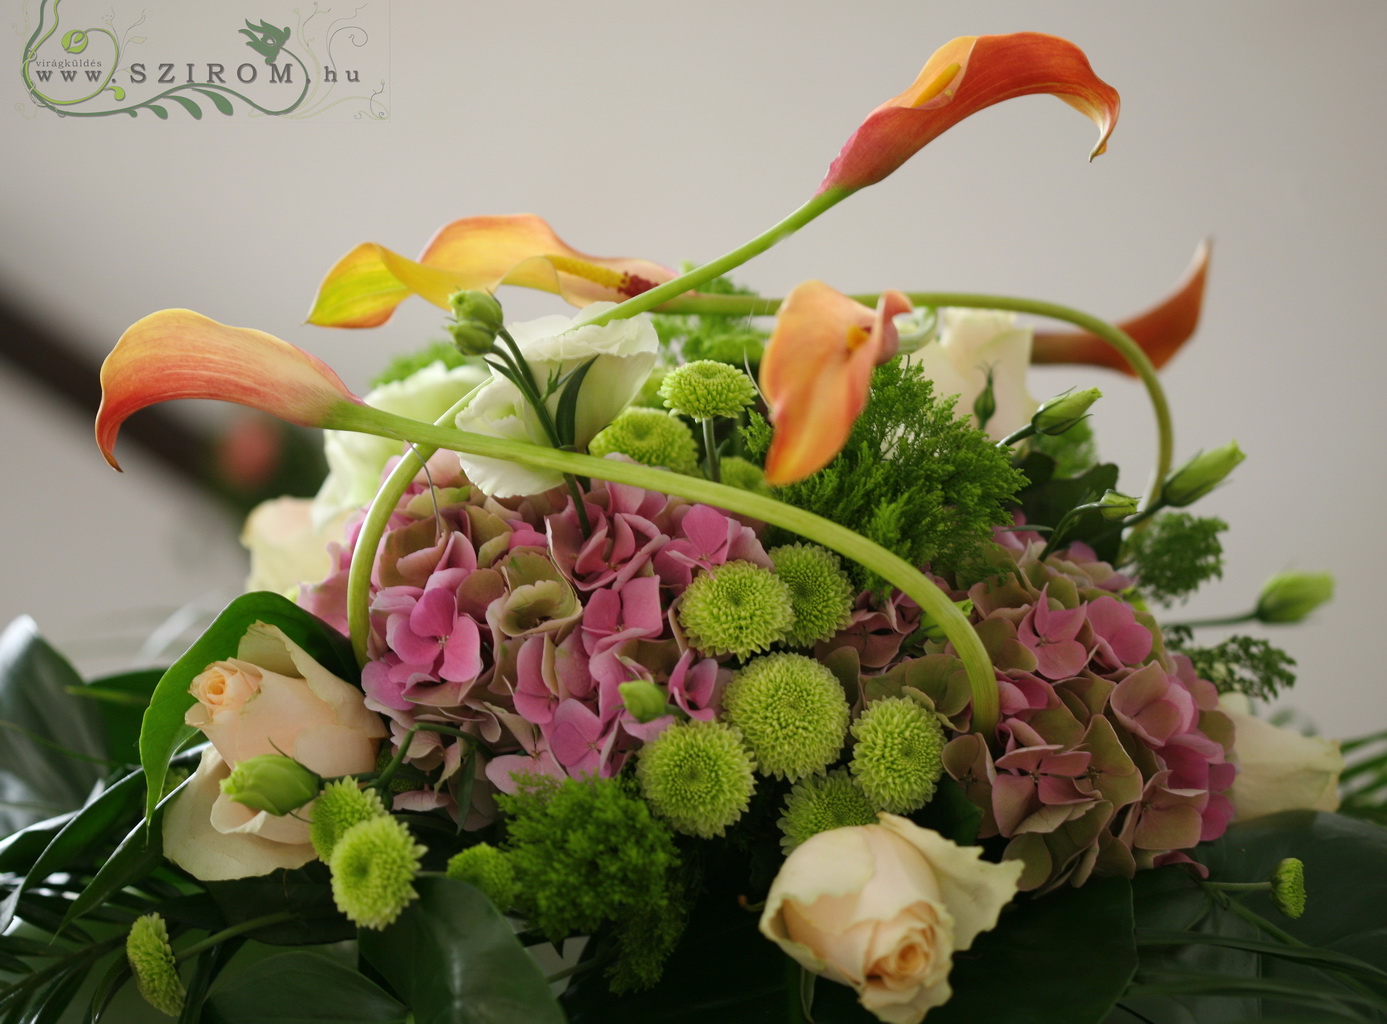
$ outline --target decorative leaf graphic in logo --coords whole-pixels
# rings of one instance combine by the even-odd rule
[[[276,28],[262,19],[257,27],[248,20],[244,21],[247,28],[239,30],[240,34],[246,35],[248,39],[247,46],[264,56],[266,65],[273,63],[290,36],[290,30],[287,26],[282,29]]]
[[[74,29],[67,32],[63,37],[61,45],[66,53],[81,53],[87,48],[87,33],[79,29]]]

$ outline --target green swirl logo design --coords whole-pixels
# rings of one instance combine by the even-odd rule
[[[183,82],[140,101],[125,104],[126,90],[111,81],[120,65],[121,41],[106,27],[67,28],[58,41],[64,54],[85,59],[47,60],[40,57],[41,48],[60,30],[59,7],[63,0],[41,0],[37,26],[24,47],[22,73],[27,89],[36,103],[64,117],[97,117],[125,114],[135,118],[143,109],[166,121],[169,116],[169,105],[176,104],[197,120],[203,116],[202,103],[207,102],[222,115],[233,115],[236,100],[262,115],[281,116],[296,110],[305,100],[311,85],[308,65],[287,46],[292,30],[260,20],[257,24],[247,20],[239,33],[247,37],[244,44],[260,56],[272,68],[271,81],[292,81],[292,66],[285,59],[298,63],[301,88],[291,103],[279,109],[268,108],[238,90],[214,81],[203,83]],[[91,85],[90,90],[74,97],[52,95],[47,91],[54,82],[58,83]],[[119,106],[101,109],[80,109],[108,92]]]

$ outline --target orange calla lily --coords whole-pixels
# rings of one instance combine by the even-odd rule
[[[162,401],[187,398],[215,399],[252,407],[301,426],[333,426],[341,410],[362,405],[323,361],[269,334],[252,329],[227,326],[187,309],[168,309],[146,316],[126,330],[101,366],[103,396],[96,423],[96,441],[110,466],[120,469],[112,452],[122,423],[133,413]]]
[[[765,463],[766,481],[776,486],[800,480],[829,463],[846,442],[854,422],[866,404],[873,368],[894,356],[898,341],[892,318],[912,308],[907,296],[891,290],[881,294],[875,312],[821,282],[810,280],[793,288],[781,305],[760,366],[760,385],[776,431]]]
[[[1053,94],[1094,121],[1101,135],[1090,156],[1101,155],[1119,114],[1119,94],[1095,75],[1080,48],[1062,38],[1036,33],[1014,34],[956,38],[933,53],[911,87],[874,109],[842,148],[819,189],[850,192],[882,180],[930,141],[975,112],[1010,98],[1039,93]]]
[[[1211,249],[1209,240],[1201,242],[1187,271],[1171,293],[1155,306],[1116,325],[1140,346],[1157,369],[1166,364],[1197,329],[1201,313]],[[1031,361],[1038,363],[1067,363],[1106,366],[1134,376],[1134,371],[1118,351],[1095,335],[1086,332],[1036,331],[1034,338]]]
[[[670,269],[646,260],[598,257],[582,253],[563,242],[543,219],[532,215],[466,217],[446,225],[432,239],[416,262],[375,243],[362,243],[337,262],[321,284],[308,317],[310,324],[340,327],[374,327],[387,321],[399,303],[413,293],[446,310],[450,293],[463,289],[492,291],[502,283],[555,292],[574,305],[583,306],[597,300],[621,301],[677,276]]]

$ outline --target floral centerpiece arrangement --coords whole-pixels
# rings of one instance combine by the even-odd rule
[[[181,397],[222,398],[325,431],[329,474],[316,499],[271,501],[247,522],[253,583],[173,665],[85,682],[23,622],[5,635],[1,697],[16,740],[1,760],[11,835],[0,848],[0,1021],[54,1021],[73,1004],[92,1022],[144,1005],[187,1022],[887,1021],[1385,1020],[1383,762],[1370,737],[1348,772],[1338,744],[1274,727],[1249,711],[1291,681],[1290,659],[1267,641],[1232,635],[1211,645],[1165,613],[1221,570],[1220,521],[1187,512],[1244,458],[1234,442],[1177,461],[1158,368],[1195,330],[1208,250],[1168,299],[1119,327],[1053,304],[994,296],[891,292],[851,297],[811,279],[777,300],[735,286],[725,275],[861,188],[881,180],[961,118],[1016,95],[1051,93],[1096,122],[1101,154],[1118,117],[1118,97],[1070,42],[1031,33],[954,40],[934,54],[912,86],[866,116],[809,202],[748,244],[693,270],[580,253],[534,216],[474,216],[444,226],[417,261],[371,243],[346,254],[323,280],[309,319],[324,326],[370,328],[415,294],[446,310],[449,341],[396,361],[363,401],[320,361],[267,334],[168,309],[132,325],[106,361],[96,439],[110,463],[121,422],[152,403]],[[1031,361],[1103,363],[1140,376],[1154,405],[1158,438],[1154,483],[1138,499],[1096,455],[1097,388],[1033,401],[1025,373]],[[1247,620],[1296,622],[1330,596],[1327,575],[1293,574],[1272,579]],[[545,289],[580,309],[508,325],[495,291],[501,284]],[[1062,322],[1063,331],[1036,331],[1018,313]]]

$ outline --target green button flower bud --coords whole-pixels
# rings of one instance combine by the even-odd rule
[[[489,351],[503,324],[503,315],[500,303],[489,292],[470,290],[453,293],[449,302],[456,320],[448,328],[459,351],[466,355],[482,355]]]
[[[1085,418],[1088,410],[1103,394],[1097,387],[1076,391],[1072,389],[1043,403],[1032,418],[1031,424],[1037,433],[1052,435],[1062,434]]]
[[[1321,605],[1332,599],[1334,590],[1334,577],[1328,572],[1314,573],[1286,572],[1273,576],[1264,586],[1258,600],[1255,617],[1259,622],[1280,624],[1300,622]]]
[[[272,754],[253,757],[239,763],[220,784],[221,792],[232,800],[258,811],[264,811],[277,816],[285,815],[314,799],[319,793],[322,783],[321,777],[287,756]]]
[[[1199,453],[1167,479],[1162,494],[1163,502],[1170,507],[1185,507],[1207,494],[1227,477],[1231,472],[1245,457],[1235,440],[1213,451]]]
[[[1270,895],[1273,903],[1282,914],[1291,919],[1299,918],[1304,913],[1307,898],[1303,862],[1296,858],[1286,858],[1279,862],[1272,874]]]
[[[1105,520],[1111,522],[1119,522],[1136,513],[1140,499],[1109,489],[1099,502],[1100,507],[1099,512]]]
[[[623,703],[629,713],[640,723],[649,722],[668,713],[666,695],[659,687],[647,680],[637,679],[622,683],[617,687]]]

